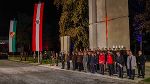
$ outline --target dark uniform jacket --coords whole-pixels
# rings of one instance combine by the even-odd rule
[[[82,63],[83,57],[82,55],[78,55],[77,58],[77,62]]]
[[[147,58],[143,55],[139,56],[137,56],[137,64],[145,65],[146,59]]]
[[[72,61],[75,62],[77,61],[77,55],[72,55]]]
[[[96,64],[97,62],[95,61],[97,61],[95,56],[91,56],[90,64]]]
[[[122,65],[124,65],[124,59],[122,55],[116,57],[116,62]]]

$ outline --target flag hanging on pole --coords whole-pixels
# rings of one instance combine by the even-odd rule
[[[42,29],[43,23],[42,25],[43,17],[44,7],[44,3],[38,3],[37,5],[37,2],[34,6],[34,10],[33,23],[32,38],[32,51],[42,51]]]
[[[13,20],[10,21],[10,25],[9,38],[9,52],[16,52],[16,27],[17,21]]]

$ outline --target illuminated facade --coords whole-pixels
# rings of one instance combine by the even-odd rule
[[[93,49],[98,48],[113,48],[113,46],[122,46],[128,48],[126,49],[130,49],[130,42],[129,25],[128,8],[128,0],[89,0],[89,34],[89,48],[93,50]]]

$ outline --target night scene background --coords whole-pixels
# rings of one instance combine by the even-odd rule
[[[21,39],[17,39],[18,43],[17,42],[17,47],[20,47],[20,43],[22,43],[22,41],[25,45],[25,50],[27,50],[30,48],[25,44],[30,43],[31,45],[32,33],[31,35],[32,29],[32,24],[34,8],[34,3],[38,3],[39,1],[44,2],[45,2],[44,12],[43,21],[43,46],[44,48],[48,48],[49,46],[49,49],[54,50],[52,49],[58,50],[59,46],[58,39],[59,41],[58,33],[59,29],[58,31],[56,12],[56,8],[53,4],[53,0],[14,0],[8,1],[4,0],[1,2],[0,9],[1,13],[0,14],[0,28],[2,28],[2,30],[0,30],[0,38],[4,39],[8,39],[9,32],[9,28],[10,20],[15,18],[17,21],[17,37]]]
[[[60,49],[59,34],[60,36],[59,29],[59,21],[61,12],[61,8],[58,9],[54,4],[54,0],[1,0],[0,11],[0,29],[1,27],[0,34],[0,38],[3,39],[7,39],[9,34],[9,26],[10,20],[15,18],[18,21],[17,26],[17,37],[21,39],[17,39],[17,47],[20,47],[23,43],[25,47],[25,50],[29,50],[31,49],[32,29],[32,20],[34,8],[34,3],[36,3],[40,1],[43,2],[45,2],[44,12],[43,25],[43,46],[45,49],[59,51]],[[140,42],[142,42],[142,48],[146,55],[150,50],[150,7],[150,1],[148,0],[129,0],[129,13],[130,31],[131,49],[136,52],[136,51],[140,49]],[[25,43],[30,43],[30,45],[29,46]],[[22,38],[19,36],[23,35],[23,37]],[[141,33],[142,31],[142,35]],[[142,36],[142,40],[141,38]]]

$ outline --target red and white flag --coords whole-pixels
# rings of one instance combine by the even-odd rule
[[[43,23],[42,25],[43,19],[44,5],[44,3],[39,3],[34,5],[34,10],[33,23],[32,38],[32,51],[42,51],[42,31]]]

